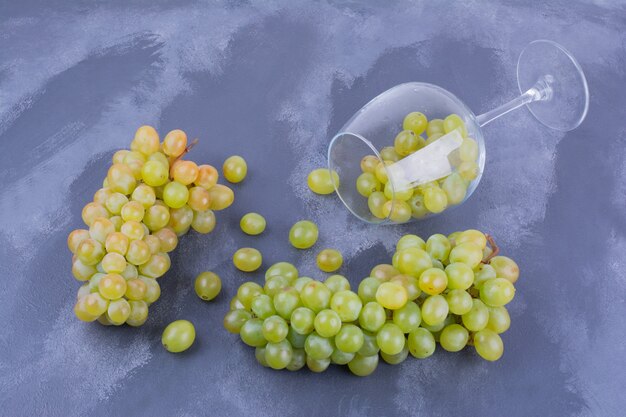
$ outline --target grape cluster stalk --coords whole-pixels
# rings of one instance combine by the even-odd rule
[[[470,345],[484,360],[497,361],[503,354],[504,348],[501,335],[510,328],[510,316],[505,306],[514,298],[515,284],[519,276],[519,267],[512,259],[501,255],[492,237],[477,230],[467,230],[449,235],[435,234],[424,240],[416,235],[409,234],[400,238],[390,264],[377,264],[354,292],[347,277],[335,274],[321,281],[301,276],[294,265],[284,262],[272,265],[266,272],[264,286],[254,282],[245,282],[239,288],[224,319],[224,327],[230,332],[238,335],[245,344],[254,348],[257,361],[265,367],[295,371],[305,367],[314,372],[324,372],[331,364],[346,365],[353,374],[366,377],[375,371],[380,359],[392,365],[404,362],[409,355],[423,360],[434,354],[438,344],[444,351],[457,352]]]
[[[234,192],[228,187],[218,183],[219,172],[212,165],[200,165],[182,158],[198,140],[188,144],[187,135],[181,130],[170,131],[161,142],[157,132],[152,126],[141,126],[136,132],[128,150],[120,150],[115,153],[102,187],[95,194],[93,200],[82,209],[82,219],[87,228],[74,230],[69,234],[67,242],[72,255],[72,273],[77,280],[85,283],[78,290],[74,312],[78,319],[88,322],[97,321],[104,325],[120,325],[141,326],[148,318],[149,306],[160,298],[161,290],[158,281],[170,268],[170,258],[168,254],[176,248],[179,238],[191,229],[203,234],[210,233],[216,226],[215,211],[223,210],[234,202]],[[236,160],[229,162],[229,179],[242,180],[247,168]]]

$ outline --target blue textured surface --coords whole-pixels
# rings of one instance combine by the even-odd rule
[[[124,2],[4,1],[0,6],[0,262],[0,415],[14,416],[143,415],[150,416],[235,415],[344,415],[349,416],[438,415],[522,416],[549,415],[613,416],[624,415],[626,375],[626,209],[626,51],[626,9],[616,0],[594,2],[467,2],[455,5],[403,2],[306,2],[302,1],[178,3],[159,1]],[[447,233],[472,227],[492,233],[523,270],[511,308],[512,328],[504,334],[505,354],[498,363],[487,363],[468,350],[457,354],[439,351],[429,360],[410,359],[398,366],[381,365],[373,376],[360,380],[337,366],[323,374],[274,372],[256,365],[253,350],[222,329],[222,318],[238,285],[248,278],[262,280],[261,272],[245,276],[234,271],[229,258],[239,246],[254,246],[262,250],[266,265],[283,259],[299,264],[302,274],[320,276],[314,266],[314,251],[298,252],[287,245],[288,227],[304,217],[320,224],[320,247],[340,248],[348,261],[342,270],[355,285],[375,263],[388,261],[394,243],[402,233]],[[306,188],[306,173],[323,165],[328,140],[350,115],[375,95],[403,81],[428,81],[450,89],[479,114],[516,95],[515,61],[525,44],[537,38],[555,39],[573,52],[586,72],[591,92],[590,113],[580,129],[564,134],[548,131],[522,109],[486,127],[487,169],[478,190],[463,207],[423,223],[383,228],[370,227],[349,216],[335,197],[313,196]],[[190,158],[218,166],[230,154],[242,154],[250,164],[249,178],[235,188],[236,204],[218,215],[218,227],[212,235],[188,234],[172,258],[172,270],[161,280],[163,292],[142,329],[89,326],[75,320],[71,310],[78,284],[70,274],[70,255],[65,245],[67,232],[81,226],[80,211],[100,185],[114,150],[127,146],[139,124],[154,124],[162,133],[177,127],[202,140]],[[189,353],[168,355],[159,344],[163,325],[179,317],[193,320],[199,337]],[[202,303],[193,293],[192,278],[206,268],[219,273],[225,289],[215,303]],[[269,228],[261,237],[244,236],[236,227],[241,214],[255,210],[267,216]]]

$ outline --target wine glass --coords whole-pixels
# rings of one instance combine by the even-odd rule
[[[377,224],[401,223],[430,217],[462,203],[470,197],[480,181],[485,164],[485,148],[482,127],[499,117],[523,106],[527,107],[537,120],[546,126],[559,131],[569,131],[580,125],[586,116],[589,102],[588,86],[582,69],[571,53],[557,43],[547,40],[536,40],[527,45],[520,55],[517,64],[517,78],[520,96],[492,110],[477,116],[457,97],[445,89],[429,83],[412,82],[395,86],[376,97],[354,114],[330,142],[328,153],[328,168],[339,175],[331,175],[338,197],[351,212],[364,221]]]

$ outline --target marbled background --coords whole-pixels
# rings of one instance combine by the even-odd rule
[[[206,1],[3,1],[0,5],[0,307],[0,415],[12,416],[148,416],[237,415],[366,416],[418,415],[429,416],[615,416],[624,415],[626,375],[626,181],[626,7],[619,1],[572,2],[508,1],[425,2],[389,1]],[[523,269],[511,311],[513,326],[504,336],[505,354],[498,363],[487,363],[468,350],[457,355],[439,351],[429,360],[410,359],[398,366],[381,365],[372,377],[361,379],[336,366],[324,374],[274,372],[256,365],[253,350],[222,329],[222,318],[238,285],[247,279],[262,280],[261,272],[245,276],[235,271],[229,258],[239,246],[255,246],[262,250],[266,265],[283,259],[300,265],[303,274],[317,276],[313,251],[296,252],[286,241],[289,225],[306,217],[319,223],[321,237],[317,247],[341,248],[347,261],[342,271],[356,284],[375,263],[387,261],[396,239],[403,233],[446,233],[471,227],[491,232]],[[306,187],[306,175],[312,168],[324,166],[328,140],[350,115],[377,94],[403,81],[430,81],[454,92],[479,114],[517,95],[514,62],[526,43],[540,37],[561,42],[577,56],[587,75],[591,94],[589,116],[577,130],[564,134],[546,129],[522,109],[486,127],[487,164],[482,184],[464,207],[425,222],[398,227],[371,227],[351,217],[336,198],[315,196]],[[202,140],[190,157],[219,166],[231,154],[242,154],[250,164],[249,177],[236,188],[236,204],[218,216],[219,227],[209,236],[188,234],[175,252],[171,271],[162,279],[163,297],[152,307],[149,320],[143,328],[109,328],[77,322],[71,310],[79,284],[71,276],[66,234],[81,225],[80,210],[100,185],[115,149],[126,147],[139,124],[154,124],[162,133],[177,127]],[[183,317],[196,323],[198,342],[184,355],[167,354],[159,343],[164,324]],[[205,268],[218,272],[224,281],[223,294],[213,303],[203,303],[193,294],[192,277]],[[241,214],[254,210],[267,216],[269,228],[261,237],[244,236],[237,227]]]

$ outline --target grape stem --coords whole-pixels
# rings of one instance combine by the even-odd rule
[[[174,162],[180,159],[181,158],[191,150],[199,141],[199,139],[197,138],[195,138],[176,159]]]
[[[491,235],[487,234],[485,234],[485,236],[490,247],[491,247],[492,251],[483,261],[482,259],[482,263],[487,264],[489,264],[490,260],[494,257],[498,255],[500,250],[494,239]]]

